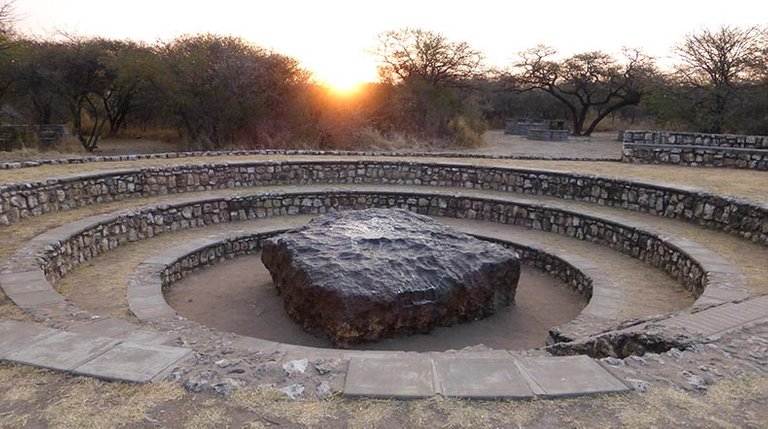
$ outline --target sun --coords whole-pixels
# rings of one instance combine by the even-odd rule
[[[353,95],[359,91],[364,84],[364,80],[351,74],[339,73],[341,74],[321,78],[321,80],[334,94],[344,96]]]
[[[376,78],[375,64],[356,58],[334,58],[313,67],[316,80],[325,86],[336,95],[345,96],[355,95],[368,82],[373,82]]]

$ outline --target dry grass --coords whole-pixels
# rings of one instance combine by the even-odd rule
[[[267,407],[264,411],[270,415],[304,427],[322,427],[321,423],[338,415],[340,408],[340,404],[338,400],[330,398],[325,400],[307,400],[278,402]]]
[[[231,419],[226,410],[217,400],[212,400],[202,405],[202,407],[196,408],[194,412],[184,425],[184,428],[189,429],[204,429],[216,427],[228,427]]]
[[[348,427],[352,429],[363,429],[380,427],[378,426],[389,417],[395,414],[397,407],[397,402],[390,400],[353,400],[346,402],[345,407],[349,416]]]
[[[75,378],[54,394],[50,405],[41,411],[42,417],[52,426],[59,428],[78,428],[89,427],[108,428],[141,423],[152,409],[172,401],[177,401],[185,395],[183,390],[177,383],[165,382],[142,385],[132,385],[121,383],[106,383],[90,378]]]
[[[284,400],[283,394],[274,389],[269,388],[257,389],[246,388],[236,390],[232,395],[227,398],[227,405],[242,408],[250,411],[257,412],[271,406]]]
[[[684,426],[693,420],[703,427],[737,428],[746,426],[757,427],[765,427],[765,415],[760,415],[756,412],[760,405],[768,399],[768,376],[756,376],[739,379],[726,380],[714,385],[704,396],[669,388],[655,390],[645,395],[618,396],[606,404],[609,409],[615,412],[622,426],[634,428]]]
[[[539,415],[542,409],[541,402],[535,401],[472,401],[438,397],[410,403],[408,410],[409,424],[418,427],[468,428],[477,427],[498,427],[502,425],[506,427],[525,427]]]
[[[2,412],[0,415],[0,428],[17,428],[26,427],[30,416],[26,414],[15,412]]]

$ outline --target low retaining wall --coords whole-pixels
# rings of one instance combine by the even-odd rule
[[[624,143],[622,162],[646,164],[670,164],[697,167],[716,167],[750,169],[764,171],[768,171],[768,150],[762,150],[706,147],[661,145],[651,144],[636,144]]]
[[[165,302],[162,292],[192,272],[230,259],[260,251],[264,240],[286,230],[266,230],[258,232],[221,234],[168,249],[142,262],[130,280],[128,294],[130,309],[139,320],[146,321],[176,317],[176,312]],[[475,235],[481,239],[495,242],[519,252],[523,262],[557,278],[579,291],[589,302],[577,318],[551,331],[550,342],[564,341],[583,336],[597,334],[616,322],[624,306],[624,295],[613,283],[600,272],[592,262],[577,256],[540,248],[535,243],[510,241]]]
[[[686,146],[699,146],[719,148],[768,149],[768,136],[716,134],[682,132],[660,131],[636,131],[628,130],[623,132],[623,141],[626,143],[637,143],[663,145]]]
[[[207,157],[213,158],[220,157],[265,155],[298,156],[324,156],[357,157],[369,156],[384,157],[407,157],[471,159],[546,160],[557,161],[561,160],[574,161],[619,161],[618,157],[596,156],[575,157],[571,156],[552,156],[534,155],[477,153],[457,152],[387,151],[359,151],[325,150],[283,149],[259,149],[255,150],[203,151],[173,152],[146,154],[103,156],[92,156],[52,159],[38,160],[24,160],[0,163],[0,170],[38,167],[45,165],[67,165],[100,162],[119,162],[152,159],[177,159]]]
[[[491,190],[523,194],[546,195],[632,210],[685,221],[733,233],[753,242],[768,246],[768,204],[747,201],[688,188],[562,172],[502,167],[487,167],[462,164],[383,161],[318,161],[241,162],[103,171],[94,173],[72,175],[33,183],[0,185],[0,226],[46,213],[123,199],[219,189],[228,189],[264,185],[353,184],[395,184]]]
[[[623,162],[653,164],[669,164],[699,167],[725,167],[768,171],[768,136],[748,136],[688,133],[636,131],[624,131]]]
[[[401,208],[427,215],[472,219],[524,226],[533,229],[551,232],[604,245],[662,269],[689,289],[700,305],[716,304],[746,297],[745,278],[737,268],[718,255],[694,243],[681,239],[674,239],[606,217],[573,212],[523,200],[479,198],[467,196],[423,192],[349,191],[265,193],[227,198],[214,198],[171,205],[163,205],[115,214],[98,216],[69,224],[38,237],[26,248],[21,250],[22,260],[16,257],[11,258],[5,272],[24,272],[41,268],[53,283],[64,276],[81,262],[126,243],[147,238],[167,232],[219,223],[297,214],[314,215],[325,213],[330,210],[347,210],[369,208]]]

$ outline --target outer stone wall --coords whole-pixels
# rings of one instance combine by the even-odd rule
[[[458,164],[379,161],[306,161],[266,162],[245,162],[104,171],[99,173],[74,175],[41,182],[0,186],[0,226],[41,214],[122,199],[218,189],[227,189],[263,185],[338,184],[372,184],[417,185],[489,190],[536,195],[547,195],[627,209],[690,222],[733,233],[753,242],[768,245],[768,204],[746,201],[687,188],[666,186],[641,182],[543,170],[475,166]]]
[[[768,136],[749,136],[667,132],[625,131],[624,135],[623,162],[638,163],[663,164],[710,167],[724,167],[763,170],[768,170]]]
[[[672,145],[681,146],[701,146],[721,148],[764,149],[768,149],[768,136],[743,135],[721,134],[713,134],[682,132],[658,131],[624,131],[624,143],[638,143]]]

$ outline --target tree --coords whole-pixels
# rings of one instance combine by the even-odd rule
[[[294,59],[251,45],[237,38],[211,35],[178,38],[161,49],[164,61],[173,79],[171,90],[170,108],[182,129],[193,143],[202,148],[217,148],[233,144],[238,136],[253,131],[262,124],[276,117],[294,96],[294,89],[306,82],[307,76]]]
[[[429,31],[418,29],[407,28],[397,31],[390,31],[379,35],[379,45],[376,53],[380,58],[379,73],[383,80],[390,83],[407,82],[419,80],[434,86],[443,86],[452,87],[459,86],[476,76],[480,70],[483,57],[481,53],[473,49],[465,42],[450,42],[443,35]]]
[[[557,53],[555,49],[544,45],[539,45],[520,54],[521,60],[515,64],[514,71],[505,75],[513,91],[521,91],[542,90],[561,102],[571,114],[573,135],[590,135],[601,121],[609,115],[625,106],[636,105],[640,102],[649,78],[657,73],[652,58],[638,50],[624,49],[625,62],[619,63],[609,54],[599,51],[576,54],[562,61],[556,61],[551,58]],[[583,130],[590,113],[593,117],[586,130]]]
[[[768,59],[767,51],[768,39],[765,28],[755,26],[744,29],[725,25],[714,31],[707,29],[688,34],[683,41],[674,49],[682,61],[677,68],[677,75],[682,85],[688,86],[691,90],[689,96],[702,118],[702,130],[708,132],[721,133],[726,126],[735,100],[743,88],[757,82],[759,76],[765,69],[765,63]]]
[[[3,1],[0,5],[0,108],[4,104],[5,97],[14,81],[14,58],[17,47],[14,41],[14,30],[13,25],[16,19],[13,1]]]
[[[4,0],[0,5],[0,50],[8,49],[12,44],[14,33],[14,24],[16,21],[16,17],[14,0]]]
[[[455,132],[455,124],[461,121],[460,116],[471,116],[468,90],[473,79],[480,74],[483,57],[481,53],[465,42],[452,42],[442,35],[434,32],[418,29],[408,28],[384,33],[379,36],[379,44],[375,52],[379,59],[378,71],[382,81],[392,87],[394,107],[390,112],[392,116],[389,122],[402,127],[410,127],[413,131],[430,136],[445,137]]]
[[[109,133],[114,136],[125,124],[129,117],[142,107],[141,103],[151,103],[151,101],[141,97],[142,93],[149,91],[154,92],[154,98],[160,97],[163,91],[167,77],[157,54],[152,47],[130,41],[110,41],[103,41],[103,52],[100,60],[104,65],[115,77],[103,95],[102,99],[105,114],[109,124]]]

